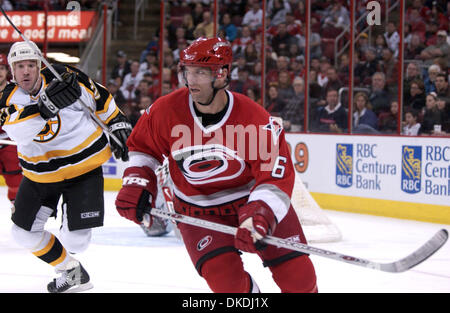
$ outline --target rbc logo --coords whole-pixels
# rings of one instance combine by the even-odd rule
[[[420,192],[421,186],[421,168],[422,150],[420,146],[402,146],[402,165],[401,184],[401,188],[404,192],[412,194]]]
[[[353,144],[337,144],[336,149],[336,185],[344,188],[352,187],[353,158]]]

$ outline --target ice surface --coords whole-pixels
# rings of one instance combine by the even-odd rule
[[[115,192],[105,192],[105,227],[94,229],[91,247],[85,252],[76,256],[90,274],[94,288],[86,292],[119,293],[200,293],[211,292],[202,278],[198,276],[182,243],[172,232],[165,237],[155,238],[147,237],[137,225],[120,217],[114,207]],[[434,293],[450,293],[450,244],[446,243],[443,248],[425,262],[404,273],[391,274],[347,264],[315,256],[311,257],[316,269],[319,291],[327,293],[379,293],[415,292]],[[407,255],[416,249],[443,227],[450,231],[450,225],[444,225],[397,219],[330,211],[325,211],[340,229],[344,237],[341,242],[314,245],[321,248],[380,262],[391,262]],[[51,267],[17,245],[11,237],[10,204],[6,197],[6,187],[0,187],[0,293],[30,292],[37,293],[46,292],[46,285],[56,275]],[[254,277],[262,292],[280,292],[272,279],[270,271],[263,267],[258,257],[251,254],[243,254],[245,268]],[[60,215],[56,220],[52,219],[47,223],[47,229],[57,234],[60,223]]]

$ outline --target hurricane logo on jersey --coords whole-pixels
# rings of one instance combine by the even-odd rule
[[[195,185],[206,184],[221,181],[230,180],[239,176],[245,170],[245,163],[243,159],[238,156],[236,152],[222,145],[212,144],[214,145],[194,146],[172,151],[172,155],[184,177],[191,184]]]
[[[59,116],[58,114],[50,119],[49,119],[43,129],[36,136],[33,140],[33,141],[38,142],[47,142],[51,140],[56,137],[60,130],[61,125],[61,121]]]
[[[420,146],[402,146],[402,165],[401,184],[401,188],[404,192],[412,194],[420,192],[421,186],[421,162],[422,150]]]
[[[337,144],[336,149],[336,185],[345,188],[352,186],[353,159],[353,144]]]

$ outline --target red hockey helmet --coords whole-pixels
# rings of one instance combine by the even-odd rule
[[[196,40],[187,48],[181,51],[180,56],[180,66],[203,66],[211,68],[213,70],[218,70],[225,67],[227,67],[230,72],[232,60],[232,50],[229,42],[220,38],[209,38],[201,37]]]

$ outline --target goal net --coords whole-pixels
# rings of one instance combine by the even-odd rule
[[[334,242],[342,240],[342,234],[338,228],[328,217],[321,207],[317,203],[308,191],[300,178],[298,174],[296,174],[295,184],[293,189],[291,201],[302,225],[303,230],[308,241],[313,243],[328,242]]]

